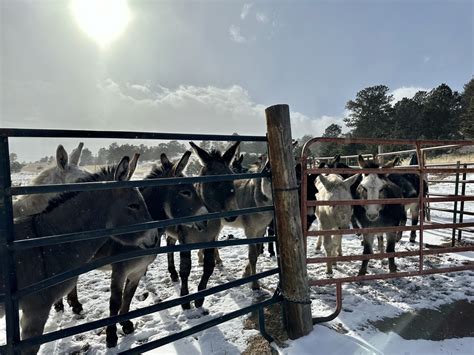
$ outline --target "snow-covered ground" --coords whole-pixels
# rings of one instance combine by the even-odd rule
[[[451,339],[440,341],[406,340],[394,333],[387,334],[375,329],[369,322],[411,311],[427,308],[434,308],[463,298],[474,302],[474,269],[470,271],[431,276],[347,284],[343,284],[343,310],[334,321],[316,326],[309,336],[288,343],[289,347],[278,349],[281,354],[314,354],[316,348],[320,354],[365,354],[374,353],[397,354],[469,354],[474,348],[474,338]],[[207,297],[204,306],[210,313],[204,316],[200,310],[193,309],[186,311],[176,307],[136,319],[136,332],[126,336],[119,329],[119,343],[117,349],[107,349],[105,345],[105,331],[100,329],[47,344],[41,348],[40,354],[112,354],[162,337],[249,305],[265,296],[273,293],[277,284],[277,275],[261,280],[262,290],[256,292],[245,286],[229,290]],[[150,352],[157,354],[239,354],[247,347],[249,339],[259,331],[244,328],[244,316]],[[108,303],[110,274],[99,271],[95,271],[80,277],[78,287],[79,297],[84,305],[84,313],[77,317],[67,306],[64,313],[57,313],[52,309],[46,328],[46,332],[102,318],[108,315]],[[165,256],[161,254],[151,266],[145,279],[141,282],[132,305],[132,309],[144,307],[160,301],[174,298],[179,295],[179,283],[172,283],[168,275]],[[216,269],[209,282],[209,287],[240,278],[247,261],[247,247],[226,247],[220,250],[224,266]],[[335,306],[335,290],[333,286],[311,288],[313,316],[320,316],[330,314]],[[474,253],[454,253],[426,257],[425,267],[440,267],[474,261]],[[343,244],[344,255],[361,254],[360,240],[354,236],[345,236]],[[356,275],[361,262],[338,263],[334,277]],[[451,230],[425,232],[425,242],[436,244],[450,240]],[[193,252],[193,267],[190,278],[190,292],[196,291],[202,270],[197,262],[197,255]],[[258,259],[258,272],[276,267],[276,259],[265,254]],[[396,259],[400,271],[416,270],[418,263],[417,258]],[[309,265],[308,270],[311,278],[325,278],[325,264]],[[388,266],[386,261],[372,260],[369,265],[369,273],[387,272]],[[396,246],[396,251],[411,250],[419,246],[408,243],[409,232]],[[431,187],[431,191],[441,193],[452,192],[453,184],[436,184]],[[25,185],[32,178],[33,174],[13,174],[14,183]],[[231,233],[237,238],[244,238],[242,231],[225,228],[221,237]],[[5,322],[0,318],[0,345],[5,341]],[[308,254],[312,256],[316,255],[314,238],[309,241]],[[449,216],[439,212],[432,212],[432,217],[449,220]],[[465,208],[474,212],[473,202],[467,202]],[[474,196],[474,186],[470,185],[466,194]],[[452,207],[452,203],[446,203],[444,207]],[[465,221],[474,219],[465,217]],[[465,326],[474,327],[472,323]]]

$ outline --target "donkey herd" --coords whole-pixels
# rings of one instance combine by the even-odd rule
[[[139,188],[116,189],[22,196],[13,203],[15,240],[19,240],[128,225],[246,208],[272,205],[272,186],[270,177],[192,184],[181,184]],[[23,288],[59,273],[78,267],[89,261],[134,250],[159,247],[161,236],[167,235],[167,245],[216,241],[224,225],[242,229],[247,238],[263,237],[274,219],[271,211],[256,214],[178,225],[161,229],[87,240],[34,248],[14,254],[18,288]],[[355,168],[353,174],[321,174],[309,176],[308,200],[338,200],[416,197],[419,193],[419,176],[412,174],[359,174]],[[307,212],[318,218],[320,230],[390,226],[405,225],[407,218],[407,210],[411,210],[413,224],[417,224],[419,205],[386,204],[321,206]],[[32,183],[37,185],[79,182],[122,181],[131,179],[137,165],[138,153],[131,159],[125,155],[117,165],[102,168],[98,173],[90,173],[78,166],[83,142],[69,156],[61,145],[57,147],[55,167],[44,170]],[[65,309],[61,299],[67,295],[67,301],[75,314],[83,311],[76,287],[78,276],[20,299],[19,307],[22,311],[21,328],[23,339],[42,334],[52,305],[58,311]],[[111,316],[128,312],[139,282],[157,255],[151,255],[115,263],[107,267],[112,271],[110,291],[109,311]],[[238,151],[239,142],[234,143],[224,152],[214,149],[208,152],[191,142],[191,146],[201,163],[200,176],[230,174],[243,172],[242,157]],[[153,167],[145,179],[183,177],[192,152],[187,150],[176,162],[171,162],[165,154],[161,154],[159,164]],[[181,296],[189,294],[188,281],[191,268],[191,251],[180,252],[179,275],[175,267],[173,254],[168,254],[168,268],[172,282],[181,279]],[[205,249],[199,253],[204,267],[198,290],[205,289],[217,263],[222,263],[217,249]],[[324,238],[324,247],[328,256],[342,255],[341,236],[320,237],[319,246]],[[259,245],[249,245],[248,260],[243,276],[255,275]],[[398,163],[398,158],[384,165],[375,160],[366,160],[359,155],[359,166],[363,168],[392,167]],[[116,325],[106,327],[106,342],[108,347],[116,347],[118,339]],[[250,167],[249,172],[270,172],[270,164],[265,156]],[[374,234],[363,234],[363,254],[372,254]],[[393,252],[402,233],[387,233],[387,252]],[[348,168],[337,155],[333,160],[320,164],[319,168]],[[126,321],[121,323],[124,334],[130,334],[135,330],[132,321]],[[364,260],[358,274],[367,274],[368,260]],[[395,258],[389,258],[389,270],[396,272]],[[0,293],[4,293],[3,273],[0,269]],[[205,299],[197,299],[194,306],[201,307]],[[35,354],[40,347],[30,347],[29,353]],[[327,272],[332,274],[332,263],[327,263]],[[250,285],[255,290],[259,288],[258,280]],[[182,305],[183,309],[190,309],[190,303]],[[413,231],[410,240],[414,242],[416,237]],[[0,303],[0,317],[4,306]]]

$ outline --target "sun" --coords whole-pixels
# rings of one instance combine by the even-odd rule
[[[130,10],[126,0],[73,0],[71,4],[72,13],[80,28],[102,48],[105,47],[120,36],[126,28],[130,20]]]

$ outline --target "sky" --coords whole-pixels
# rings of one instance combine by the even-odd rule
[[[444,82],[459,92],[473,75],[474,55],[474,2],[469,0],[315,1],[127,1],[130,19],[120,36],[106,45],[100,45],[82,30],[69,1],[21,1],[1,0],[1,6],[1,106],[0,127],[155,131],[160,132],[242,134],[265,134],[265,107],[283,102],[290,105],[293,138],[307,134],[319,136],[330,123],[343,124],[346,102],[354,98],[358,91],[369,86],[383,84],[388,86],[396,99],[411,97],[417,90],[429,90]],[[11,151],[17,152],[20,160],[35,160],[42,156],[53,154],[58,140],[12,139]],[[93,151],[111,141],[88,142]],[[64,141],[67,149],[76,146],[78,141]]]

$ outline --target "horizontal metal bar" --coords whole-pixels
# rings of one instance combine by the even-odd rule
[[[271,177],[271,173],[253,173],[235,174],[219,175],[197,176],[190,177],[168,178],[147,179],[143,180],[96,182],[85,182],[79,183],[61,184],[22,186],[16,186],[6,190],[6,194],[17,195],[25,195],[43,193],[51,193],[77,191],[90,191],[112,189],[122,188],[145,187],[176,185],[200,183],[206,183],[247,179],[253,179],[267,177]]]
[[[456,163],[443,163],[435,164],[437,163],[434,163],[430,164],[425,164],[426,167],[443,166],[458,166],[458,164]],[[474,165],[474,162],[466,162],[464,163],[460,162],[460,164],[465,165]]]
[[[419,202],[419,198],[389,198],[391,199],[361,200],[363,199],[345,200],[316,200],[308,201],[307,204],[308,207],[330,205],[330,206],[343,205],[359,205],[380,204],[385,205],[385,204],[389,205],[396,204],[408,204],[415,203]]]
[[[20,298],[55,285],[84,273],[97,269],[103,266],[127,260],[151,255],[155,255],[209,248],[218,248],[242,245],[248,245],[276,241],[276,237],[263,237],[259,238],[235,239],[224,241],[216,241],[204,243],[196,243],[153,248],[135,250],[106,257],[91,261],[81,266],[55,275],[28,286],[17,291],[12,298]]]
[[[452,213],[456,211],[453,209],[446,209],[433,207],[429,207],[430,210],[440,211],[443,212],[447,212]],[[464,211],[456,210],[457,213],[461,215],[467,215],[474,216],[474,212]]]
[[[401,231],[416,231],[421,229],[421,226],[405,226],[383,227],[358,228],[350,229],[325,230],[317,231],[307,231],[307,236],[332,235],[352,234],[361,233],[371,234],[380,233],[394,232]],[[470,227],[474,226],[474,223],[461,223],[439,224],[429,224],[430,222],[425,221],[423,228],[423,230],[448,229],[463,227]]]
[[[4,303],[5,302],[5,298],[6,298],[5,294],[0,294],[0,303]]]
[[[430,183],[459,183],[461,184],[474,183],[474,180],[461,180],[457,181],[453,180],[426,180]]]
[[[118,353],[124,355],[139,354],[156,348],[178,340],[204,330],[238,317],[242,316],[251,312],[256,309],[273,305],[282,301],[282,297],[274,297],[254,305],[248,306],[230,313],[223,315],[189,328],[183,331],[169,335],[160,339],[155,340],[125,351]]]
[[[416,174],[416,175],[420,174],[420,168],[403,168],[358,168],[360,169],[354,168],[316,168],[306,169],[305,173],[309,175],[312,174],[319,174],[323,173],[328,174],[383,174],[389,173],[398,174]]]
[[[369,144],[392,145],[414,145],[418,144],[423,145],[460,145],[464,146],[469,145],[474,145],[474,142],[471,140],[413,140],[391,139],[369,138],[343,138],[321,137],[316,137],[306,142],[330,142],[342,144]]]
[[[393,273],[389,273],[370,275],[357,276],[338,278],[328,279],[314,280],[309,280],[308,282],[310,286],[319,286],[335,284],[339,282],[355,282],[373,280],[381,280],[386,279],[406,277],[410,277],[434,274],[443,273],[457,272],[469,270],[474,270],[474,265],[469,265],[447,268],[429,269],[425,269],[421,271],[397,272]]]
[[[38,336],[32,337],[21,341],[17,346],[20,350],[33,345],[42,344],[71,336],[121,322],[149,314],[157,312],[202,298],[232,288],[244,285],[257,280],[277,274],[280,269],[276,268],[240,279],[232,281],[184,296],[179,297],[174,299],[131,311],[127,313],[98,320],[63,329]]]
[[[401,257],[418,256],[421,252],[418,250],[414,250],[410,251],[404,251],[388,253],[367,254],[353,255],[342,256],[332,257],[321,257],[307,258],[306,260],[307,264],[316,263],[336,262],[339,261],[343,262],[356,261],[368,260],[375,259],[383,259],[393,257]],[[474,251],[474,245],[470,246],[454,247],[443,248],[445,247],[438,248],[434,250],[430,249],[423,249],[423,255],[431,255],[449,253],[465,252],[470,251]]]
[[[49,245],[86,240],[96,239],[113,235],[119,235],[144,231],[152,229],[163,228],[175,225],[194,223],[194,222],[233,217],[263,212],[272,212],[275,206],[265,206],[261,207],[246,208],[238,210],[222,212],[218,212],[187,217],[155,221],[113,228],[103,229],[88,231],[69,233],[66,234],[21,240],[14,241],[11,250],[20,250]]]
[[[6,137],[39,137],[62,138],[102,138],[125,139],[139,139],[162,140],[179,140],[231,141],[254,141],[267,142],[266,136],[236,135],[197,134],[186,134],[170,133],[150,132],[116,131],[73,130],[43,129],[26,129],[4,128],[0,130],[0,135]]]

